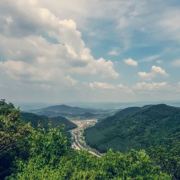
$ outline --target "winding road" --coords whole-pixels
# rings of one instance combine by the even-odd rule
[[[97,123],[97,119],[90,119],[88,120],[71,120],[73,123],[77,125],[77,128],[76,128],[72,130],[71,129],[72,140],[73,144],[72,142],[72,148],[76,149],[77,150],[85,150],[92,154],[93,155],[98,156],[96,157],[100,157],[103,155],[96,150],[92,148],[86,144],[85,139],[83,133],[84,135],[84,130],[89,127],[93,126]]]

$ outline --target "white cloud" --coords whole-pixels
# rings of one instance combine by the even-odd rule
[[[143,79],[150,80],[158,76],[159,75],[164,76],[168,76],[167,72],[162,68],[158,66],[152,66],[151,71],[149,72],[138,72],[138,75]]]
[[[114,92],[120,92],[126,94],[133,94],[133,92],[131,88],[123,84],[115,84],[104,82],[98,82],[97,81],[89,83],[89,87],[94,90],[110,90]]]
[[[152,66],[152,72],[156,74],[165,75],[167,75],[166,71],[162,68],[157,66]]]
[[[170,3],[166,1],[162,0],[158,0],[158,3],[162,5],[157,7],[155,1],[133,1],[115,0],[111,1],[107,0],[93,0],[89,1],[79,0],[63,1],[55,0],[51,1],[47,0],[39,0],[40,3],[44,5],[48,8],[52,10],[58,16],[63,18],[67,17],[75,19],[78,23],[78,28],[80,25],[81,29],[92,30],[92,21],[105,20],[114,22],[116,25],[116,31],[120,36],[121,43],[128,48],[131,44],[133,33],[137,31],[150,34],[151,38],[160,38],[161,40],[172,39],[179,42],[179,6],[175,6],[174,3]],[[105,28],[101,32],[106,30]],[[161,14],[158,13],[161,11]],[[164,38],[166,35],[166,39]]]
[[[81,36],[81,32],[77,28],[75,21],[71,19],[60,19],[48,9],[41,6],[38,1],[32,0],[23,1],[23,0],[12,1],[8,0],[2,0],[0,3],[0,21],[1,25],[0,30],[0,52],[6,61],[0,62],[0,69],[6,73],[12,78],[25,81],[50,83],[62,83],[67,84],[68,81],[72,85],[76,84],[76,80],[72,76],[80,76],[87,77],[87,79],[92,76],[98,76],[99,79],[108,78],[117,78],[118,74],[114,69],[114,65],[110,60],[106,60],[102,58],[96,59],[93,56],[89,48],[87,48]],[[28,6],[28,11],[26,10]]]
[[[138,62],[131,58],[127,58],[129,59],[126,59],[125,58],[124,63],[130,66],[138,66]]]
[[[167,82],[153,82],[149,83],[145,82],[140,82],[136,84],[134,88],[135,90],[146,91],[151,91],[163,89],[167,87],[168,86]]]
[[[89,83],[90,88],[95,89],[115,89],[115,86],[111,84],[104,82],[93,82]]]

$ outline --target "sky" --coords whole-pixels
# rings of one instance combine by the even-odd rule
[[[125,102],[148,101],[157,101],[180,100],[180,0],[71,0],[18,0],[14,1],[10,0],[0,0],[0,7],[0,98],[15,102],[46,102],[50,103],[83,102]]]

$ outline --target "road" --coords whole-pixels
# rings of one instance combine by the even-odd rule
[[[71,129],[72,140],[73,144],[72,142],[72,148],[76,149],[77,150],[85,150],[92,154],[93,155],[98,156],[96,157],[100,157],[101,155],[98,151],[90,147],[86,144],[85,139],[83,134],[85,129],[89,127],[93,126],[97,123],[97,119],[90,119],[88,120],[71,120],[73,123],[77,125],[77,128],[76,128],[72,130]]]

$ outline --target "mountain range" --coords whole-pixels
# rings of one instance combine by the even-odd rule
[[[42,115],[50,117],[54,117],[61,116],[69,118],[87,119],[90,118],[102,118],[112,114],[115,111],[113,110],[104,110],[96,109],[86,108],[76,107],[64,105],[54,105],[56,106],[51,106],[39,109],[29,111],[31,112],[40,115]]]

